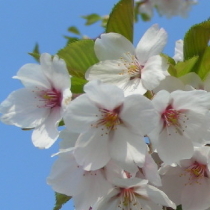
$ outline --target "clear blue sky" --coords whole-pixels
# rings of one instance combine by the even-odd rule
[[[106,1],[94,0],[89,1],[81,0],[66,0],[58,1],[46,0],[42,1],[38,0],[17,0],[19,1],[9,0],[5,1],[0,0],[0,66],[1,78],[0,101],[3,101],[12,91],[22,87],[19,81],[10,78],[15,75],[18,69],[23,65],[35,61],[26,53],[32,50],[36,42],[39,43],[41,52],[46,52],[54,54],[65,45],[65,40],[62,35],[68,35],[67,28],[73,25],[78,26],[84,34],[94,37],[98,35],[102,31],[98,24],[88,27],[84,27],[84,20],[79,17],[85,15],[95,12],[104,15],[109,13],[117,0],[104,0]],[[40,150],[34,147],[31,142],[31,131],[22,131],[18,128],[0,123],[0,206],[0,210],[52,210],[54,203],[54,194],[50,187],[45,182],[55,158],[49,157],[58,150],[58,143],[48,150]],[[160,17],[156,14],[152,21],[147,23],[140,21],[135,27],[135,44],[139,40],[142,34],[154,23],[158,23],[160,26],[165,28],[169,35],[169,40],[164,52],[173,57],[175,41],[183,37],[185,33],[192,25],[210,18],[210,0],[199,0],[199,3],[191,10],[187,19],[176,17],[168,20],[164,17]],[[73,209],[71,202],[63,207],[63,210],[69,210]]]

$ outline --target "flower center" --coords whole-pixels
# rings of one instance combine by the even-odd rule
[[[127,60],[123,58],[120,58],[121,61],[124,66],[125,68],[126,66],[126,70],[122,70],[124,71],[119,74],[121,75],[128,74],[130,78],[130,80],[132,80],[136,78],[141,78],[141,71],[144,67],[144,66],[140,64],[136,57],[129,52],[127,52],[126,55],[127,56]]]
[[[49,108],[60,107],[61,105],[61,97],[62,97],[60,92],[55,90],[56,89],[50,89],[46,90],[42,90],[36,91],[38,97],[34,97],[37,98],[38,98],[38,99],[41,104],[37,105],[37,107],[42,108]],[[35,92],[34,90],[33,92]]]
[[[164,121],[164,127],[167,126],[175,126],[180,127],[179,119],[180,115],[180,111],[178,111],[174,109],[173,108],[170,104],[162,114],[162,116],[161,116]]]
[[[129,189],[123,188],[121,192],[121,197],[120,204],[122,207],[126,207],[128,208],[126,209],[131,209],[127,207],[130,207],[137,205],[136,198],[134,193],[133,188],[127,188]]]
[[[190,185],[194,183],[200,184],[199,180],[200,180],[205,177],[208,177],[207,170],[207,166],[203,164],[201,164],[196,161],[193,164],[186,169],[185,168],[185,173],[181,174],[180,177],[183,176],[184,176],[188,175],[189,177],[188,181],[190,181],[184,185],[190,184]]]
[[[101,118],[102,119],[98,120],[97,125],[101,125],[105,126],[108,130],[112,130],[116,129],[117,125],[121,124],[122,122],[119,116],[119,114],[121,106],[118,107],[113,110],[109,110],[102,108],[99,109],[101,113]]]

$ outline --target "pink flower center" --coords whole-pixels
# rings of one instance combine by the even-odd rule
[[[61,99],[62,97],[60,92],[54,89],[50,89],[46,90],[41,90],[37,91],[37,96],[39,96],[35,98],[39,98],[38,99],[41,104],[42,105],[38,105],[37,107],[42,108],[49,108],[60,107],[61,105]],[[33,92],[35,92],[34,90]]]
[[[180,111],[178,111],[174,109],[173,109],[171,105],[170,104],[162,114],[162,116],[161,116],[164,121],[164,127],[169,126],[175,126],[180,127],[179,119],[180,113]]]
[[[108,130],[112,130],[116,129],[117,126],[122,123],[121,118],[120,120],[119,114],[121,107],[120,105],[119,107],[118,107],[113,110],[109,110],[102,108],[99,109],[101,113],[101,119],[98,120],[97,124],[98,125],[96,126],[101,125],[105,126]]]
[[[204,177],[208,177],[207,170],[207,166],[203,164],[201,164],[196,161],[193,164],[186,169],[185,168],[185,173],[181,174],[180,177],[183,176],[184,176],[188,175],[189,177],[188,181],[190,181],[184,185],[190,184],[190,185],[194,183],[200,184],[199,180],[203,179]]]
[[[129,189],[123,188],[121,190],[120,197],[121,197],[119,206],[121,206],[123,210],[124,209],[130,209],[130,207],[138,205],[137,204],[136,199],[133,188],[127,188]],[[128,208],[125,208],[126,207]]]

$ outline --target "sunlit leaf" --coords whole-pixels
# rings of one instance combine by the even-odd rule
[[[31,55],[37,62],[39,62],[40,54],[39,47],[40,46],[36,43],[34,48],[32,52],[27,54]]]
[[[68,31],[77,35],[81,35],[80,31],[76,28],[78,27],[72,26],[68,28]]]
[[[54,206],[53,210],[60,210],[64,204],[70,200],[71,198],[71,197],[66,195],[55,192],[56,201],[55,208]]]
[[[84,92],[83,90],[83,86],[88,82],[84,79],[75,77],[72,77],[71,80],[71,89],[72,93],[82,93]]]
[[[106,32],[115,32],[120,34],[124,36],[129,40],[132,42],[133,42],[133,33],[134,15],[134,1],[132,0],[120,0],[114,7],[111,13],[108,21],[107,24]]]
[[[208,44],[210,37],[210,20],[208,20],[206,21],[196,25],[192,26],[186,34],[184,38],[184,60],[186,60],[193,57],[197,55],[199,55],[199,56],[203,54]]]
[[[82,16],[82,18],[86,19],[86,21],[85,25],[91,25],[102,19],[100,15],[94,13],[86,16]]]
[[[87,40],[80,40],[69,44],[69,45],[62,49],[57,53],[60,58],[64,59],[67,65],[68,70],[71,75],[80,78],[84,78],[85,73],[89,67],[95,64],[96,63],[98,63],[98,59],[96,57],[94,50],[94,41],[89,39],[85,39]]]

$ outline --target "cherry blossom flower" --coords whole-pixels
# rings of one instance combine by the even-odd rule
[[[123,91],[114,85],[104,84],[98,81],[92,81],[84,86],[84,91],[87,93],[78,97],[69,105],[64,117],[65,124],[69,131],[81,133],[77,141],[76,142],[74,155],[78,164],[84,166],[84,170],[96,170],[104,166],[112,159],[125,170],[129,172],[137,172],[138,166],[141,167],[144,163],[147,150],[147,146],[144,141],[144,135],[152,131],[156,125],[156,114],[150,100],[143,96],[139,95],[133,95],[126,97],[124,97]]]
[[[165,193],[153,186],[149,185],[147,180],[143,179],[133,178],[129,179],[116,179],[113,183],[115,187],[111,190],[110,190],[108,194],[100,199],[93,207],[93,210],[112,210],[116,209],[129,210],[137,210],[141,209],[146,210],[162,210],[162,206],[172,207],[174,209],[176,208],[175,204],[169,199]]]
[[[36,64],[27,64],[21,67],[14,78],[19,79],[25,87],[25,89],[20,89],[11,93],[6,100],[1,103],[0,108],[0,112],[3,114],[1,118],[2,122],[24,128],[34,128],[32,136],[32,141],[35,146],[41,148],[49,148],[55,141],[58,137],[59,133],[57,129],[57,125],[62,118],[63,112],[71,99],[70,82],[70,78],[64,61],[55,56],[52,60],[50,54],[45,53],[40,56],[40,65]]]
[[[196,148],[192,158],[183,160],[178,162],[177,166],[166,166],[160,169],[160,173],[162,174],[162,181],[163,185],[162,188],[167,194],[177,205],[182,204],[182,210],[205,210],[209,208],[210,204],[210,161],[209,163],[210,157],[210,147],[199,147],[201,148]]]
[[[168,67],[167,61],[159,55],[162,51],[167,41],[167,34],[163,28],[159,29],[158,25],[154,25],[148,29],[143,36],[135,49],[130,41],[121,35],[116,33],[112,33],[102,34],[100,38],[95,41],[95,47],[94,47],[96,55],[100,61],[100,62],[90,67],[86,73],[86,79],[91,80],[98,79],[106,83],[114,84],[121,88],[125,91],[125,95],[136,94],[134,93],[143,94],[148,90],[151,90],[158,86],[161,80],[163,80],[168,73],[167,71]]]
[[[192,91],[175,91],[170,94],[166,91],[162,90],[156,94],[152,101],[155,108],[159,114],[159,121],[158,126],[149,136],[154,148],[156,148],[158,153],[160,157],[167,165],[180,160],[183,159],[191,158],[194,150],[192,146],[201,146],[206,143],[201,139],[206,134],[209,127],[209,114],[210,98],[210,94],[205,91],[200,90]]]

